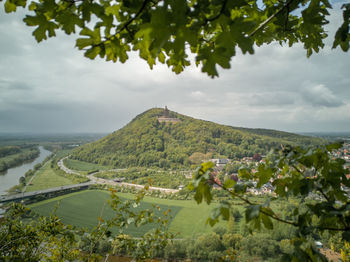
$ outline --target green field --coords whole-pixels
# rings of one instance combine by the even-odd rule
[[[113,168],[114,167],[100,165],[98,164],[90,163],[82,161],[71,159],[68,158],[64,160],[64,165],[70,169],[78,171],[85,171],[90,172],[96,170],[108,170]]]
[[[55,157],[58,159],[60,159],[70,154],[72,150],[73,149],[63,149],[61,150],[60,150],[55,153]]]
[[[61,218],[64,223],[70,224],[81,227],[86,227],[91,228],[97,224],[97,218],[102,215],[103,219],[110,218],[113,214],[113,210],[108,206],[107,202],[110,197],[108,191],[94,190],[88,190],[67,195],[33,204],[31,207],[34,211],[42,215],[48,215],[59,204],[56,214]],[[209,206],[205,204],[198,205],[192,200],[168,200],[149,197],[145,197],[141,207],[142,209],[151,208],[152,204],[160,205],[161,211],[170,208],[172,217],[169,226],[169,231],[176,233],[181,232],[180,237],[192,236],[198,234],[213,231],[211,227],[205,224],[206,219],[208,218],[211,210],[216,204]],[[140,236],[151,229],[153,225],[148,225],[138,228],[130,227],[127,233],[131,234],[134,236]],[[132,194],[122,193],[117,193],[121,198],[130,199],[134,197]]]
[[[45,165],[39,170],[38,170],[31,183],[31,185],[27,185],[26,192],[35,191],[49,188],[63,186],[72,184],[76,184],[75,183],[68,179],[59,175],[55,174],[54,170],[51,169],[50,165],[51,161],[49,161],[45,163]]]

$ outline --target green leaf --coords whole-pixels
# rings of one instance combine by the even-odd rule
[[[201,166],[201,171],[205,173],[206,172],[210,170],[214,167],[215,164],[214,163],[209,161],[209,162],[202,163]]]
[[[4,5],[5,9],[5,12],[8,13],[15,12],[17,8],[17,6],[9,0],[7,0]]]
[[[270,217],[262,213],[261,214],[261,219],[263,223],[266,228],[272,230],[273,228],[273,224]]]
[[[78,38],[76,41],[76,47],[78,47],[78,49],[81,49],[79,50],[83,49],[88,46],[92,45],[94,43],[93,39],[89,38]]]
[[[33,32],[33,34],[38,42],[40,42],[44,39],[47,39],[47,36],[51,37],[56,36],[55,31],[58,27],[58,25],[53,22],[47,20],[46,16],[42,15],[43,14],[39,14],[36,16],[28,16],[28,15],[22,20],[29,26],[38,26]]]
[[[218,223],[218,219],[213,219],[210,217],[209,217],[206,222],[208,224],[212,227],[217,223]]]
[[[93,59],[98,55],[99,55],[101,51],[101,47],[97,46],[96,46],[94,47],[93,47],[87,50],[87,51],[83,54],[87,57],[91,59]]]
[[[115,62],[119,59],[123,64],[128,58],[127,51],[130,51],[130,49],[128,45],[125,45],[121,43],[120,39],[116,38],[112,39],[114,40],[106,41],[104,46],[106,51],[106,60],[112,60]]]
[[[118,14],[120,10],[120,5],[111,5],[113,6],[108,6],[105,10],[105,14],[108,15],[113,15],[118,16]]]
[[[24,7],[26,6],[26,2],[28,1],[24,0],[7,0],[4,5],[5,11],[7,13],[15,12],[16,11],[18,6]]]
[[[225,181],[223,187],[228,189],[233,187],[236,183],[236,181],[229,178],[228,177]]]
[[[221,207],[220,209],[221,215],[224,221],[225,219],[226,221],[229,220],[230,214],[230,209],[227,207]]]
[[[75,33],[75,26],[83,27],[83,21],[76,15],[72,12],[68,10],[64,10],[57,15],[56,20],[60,25],[65,33],[68,34]]]
[[[233,188],[235,193],[246,193],[247,187],[247,185],[245,184],[240,184],[236,183]]]
[[[260,210],[261,206],[259,205],[250,205],[252,206],[248,206],[245,211],[245,217],[247,222],[248,222],[254,219],[259,217],[260,213]]]
[[[82,30],[81,29],[80,35],[90,36],[91,39],[93,39],[95,44],[99,43],[101,42],[100,29],[101,28],[95,28],[93,31],[86,27]]]
[[[35,2],[31,2],[29,6],[28,5],[28,9],[31,11],[34,11],[37,7],[36,3]]]
[[[249,180],[253,178],[253,176],[250,169],[246,168],[240,168],[238,171],[239,178],[240,177],[244,179]]]
[[[258,172],[255,173],[255,175],[258,179],[257,187],[259,188],[263,185],[267,183],[271,178],[273,174],[274,170],[274,169],[268,167],[264,164],[260,164],[258,167]]]

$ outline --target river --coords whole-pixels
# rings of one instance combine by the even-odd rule
[[[19,184],[19,178],[25,174],[29,169],[33,169],[34,166],[39,163],[43,162],[44,159],[51,154],[51,152],[47,150],[45,150],[41,145],[39,148],[40,151],[40,155],[34,160],[30,162],[26,162],[19,166],[18,166],[11,168],[4,172],[0,172],[0,195],[4,195],[7,194],[7,190],[8,190],[15,185]]]

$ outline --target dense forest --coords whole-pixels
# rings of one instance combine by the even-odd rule
[[[246,156],[252,156],[257,153],[261,154],[265,154],[272,148],[278,147],[282,144],[301,145],[320,144],[324,140],[294,134],[285,132],[263,129],[254,129],[240,128],[222,125],[207,121],[196,119],[170,111],[168,117],[176,118],[181,121],[175,122],[159,122],[157,118],[164,115],[164,109],[154,108],[143,113],[134,118],[129,124],[117,131],[95,142],[87,144],[75,149],[72,154],[72,158],[89,162],[120,167],[143,166],[155,166],[163,168],[179,168],[188,167],[192,164],[198,164],[192,160],[202,155],[203,160],[207,160],[211,158],[220,158],[239,159]]]

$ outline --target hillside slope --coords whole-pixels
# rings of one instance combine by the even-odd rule
[[[208,157],[225,157],[233,159],[247,156],[251,156],[255,153],[266,154],[271,148],[280,146],[280,144],[305,145],[323,143],[320,139],[303,136],[279,131],[260,129],[237,128],[218,124],[212,122],[196,119],[170,111],[166,114],[168,118],[176,118],[181,121],[171,123],[159,122],[158,117],[163,116],[165,111],[159,108],[155,108],[144,112],[136,117],[126,126],[95,142],[84,145],[75,149],[72,154],[72,158],[84,161],[119,167],[140,166],[156,166],[170,168],[177,168],[191,165],[190,156],[194,153],[199,152],[204,154]]]

